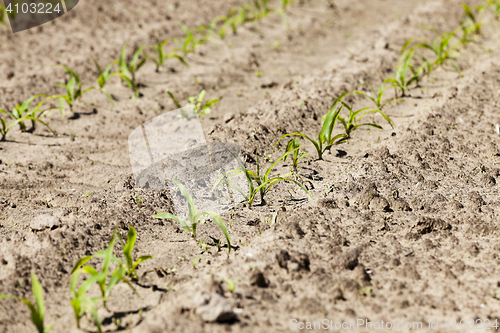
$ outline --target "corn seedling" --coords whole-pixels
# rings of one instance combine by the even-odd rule
[[[290,139],[286,147],[285,152],[286,153],[291,152],[292,165],[293,167],[294,172],[297,172],[297,169],[299,160],[307,155],[306,151],[301,153],[299,152],[300,146],[300,139]],[[288,154],[282,161],[286,161],[289,156]]]
[[[412,83],[418,79],[414,72],[410,79],[407,80],[407,75],[408,71],[411,67],[411,63],[415,52],[414,48],[407,51],[409,52],[403,51],[403,52],[398,64],[395,74],[393,78],[389,78],[384,81],[384,83],[391,83],[391,87],[393,87],[401,89],[401,96],[405,97],[411,83]]]
[[[234,279],[228,279],[224,281],[226,282],[228,289],[228,291],[232,293],[234,292],[236,286],[236,282],[242,278],[238,277]]]
[[[211,22],[208,29],[208,34],[213,34],[220,22],[222,22],[222,24],[218,31],[218,36],[222,39],[225,37],[226,33],[226,29],[231,23],[231,19],[226,16],[222,15],[217,17],[213,20]]]
[[[204,100],[206,95],[206,91],[202,90],[197,96],[188,96],[188,103],[184,107],[193,111],[199,116],[210,113],[211,111],[210,107],[218,103],[221,99],[213,99],[205,102]],[[178,109],[183,107],[182,106],[175,97],[172,92],[167,89],[166,91]],[[181,117],[188,117],[184,113]],[[182,110],[185,112],[187,111]]]
[[[304,190],[307,194],[311,196],[309,192],[301,183],[296,180],[288,178],[293,174],[292,172],[278,176],[271,176],[271,172],[279,162],[299,149],[297,147],[295,150],[289,151],[284,154],[280,157],[263,173],[261,173],[258,157],[256,160],[257,164],[256,172],[247,169],[243,163],[233,152],[229,151],[238,162],[240,167],[229,171],[223,174],[214,185],[212,190],[216,188],[221,181],[230,186],[240,193],[248,204],[250,209],[256,196],[260,193],[261,202],[262,206],[266,204],[265,197],[268,192],[276,185],[282,181],[290,182],[294,183]],[[248,187],[248,195],[239,187],[229,181],[232,178],[242,174],[245,175]],[[254,184],[255,181],[256,187]]]
[[[349,111],[349,117],[346,119],[339,115],[338,118],[344,127],[345,131],[345,136],[338,142],[341,143],[346,142],[351,136],[351,132],[356,129],[363,126],[368,126],[380,129],[384,129],[380,125],[373,123],[359,123],[363,117],[369,114],[374,113],[378,113],[382,115],[386,121],[390,124],[393,129],[394,125],[392,120],[379,109],[374,109],[367,107],[354,111],[352,107],[342,101],[341,102],[345,108],[346,107]]]
[[[64,115],[64,103],[65,101],[72,111],[75,102],[81,99],[84,94],[89,91],[97,88],[92,86],[82,91],[82,85],[79,77],[73,70],[68,67],[64,65],[59,65],[65,69],[65,73],[69,75],[69,79],[64,83],[57,83],[57,85],[61,87],[66,88],[66,95],[60,95],[52,96],[52,98],[59,98],[59,107],[61,111],[61,117],[65,116]]]
[[[32,288],[33,294],[36,302],[36,306],[30,301],[26,299],[10,295],[4,295],[0,294],[0,299],[12,299],[24,303],[29,309],[31,313],[31,319],[33,323],[36,327],[39,333],[48,333],[52,329],[52,325],[46,327],[44,323],[45,311],[43,294],[41,286],[36,275],[33,271],[31,275],[32,281]]]
[[[201,248],[200,254],[202,254],[206,252],[209,252],[210,248],[211,247],[207,245],[207,244],[202,241],[204,240],[199,240],[199,245]],[[220,238],[219,240],[219,244],[218,246],[220,252]]]
[[[0,114],[6,114],[15,119],[10,123],[8,125],[6,120],[2,118],[0,118],[0,133],[1,137],[0,141],[4,141],[6,140],[6,136],[8,132],[12,127],[21,122],[25,121],[30,120],[33,122],[39,122],[46,126],[53,134],[55,136],[57,135],[46,123],[32,115],[29,115],[19,118],[16,119],[13,114],[8,112],[4,110],[0,110]]]
[[[193,32],[188,29],[187,26],[182,23],[181,24],[182,30],[183,30],[185,34],[185,38],[183,42],[182,42],[178,39],[175,40],[183,54],[185,56],[190,53],[194,52],[195,49],[197,45],[195,36],[194,36]]]
[[[220,97],[219,99],[214,99],[204,102],[205,96],[206,96],[206,92],[207,91],[203,90],[197,95],[199,96],[192,96],[188,97],[188,99],[189,103],[185,106],[188,107],[192,107],[196,112],[199,116],[206,114],[209,114],[211,111],[210,107],[216,104],[220,101]]]
[[[196,262],[201,261],[201,257],[200,256],[196,256],[193,261],[192,263],[192,267],[195,269],[198,264],[198,263]]]
[[[40,122],[46,126],[55,136],[55,132],[42,121],[39,118],[47,111],[59,108],[51,108],[43,110],[41,108],[43,104],[54,97],[49,97],[38,103],[35,108],[31,109],[30,107],[33,100],[39,97],[46,97],[47,95],[40,94],[31,97],[26,100],[21,104],[17,104],[10,113],[0,109],[0,113],[4,113],[16,120],[12,125],[19,124],[21,131],[26,132],[33,132],[35,129],[35,122]],[[32,125],[31,129],[27,130],[24,120],[32,120]],[[2,122],[2,127],[6,134],[7,130],[7,125]],[[29,116],[29,119],[24,118]]]
[[[146,58],[142,57],[142,53],[145,47],[144,45],[138,48],[134,53],[130,62],[127,61],[126,50],[127,45],[124,45],[121,51],[119,59],[114,62],[118,64],[118,72],[121,78],[125,81],[127,85],[130,89],[135,91],[136,98],[139,94],[139,92],[136,80],[136,75],[139,69],[145,64]]]
[[[289,136],[299,136],[304,138],[310,141],[314,146],[318,154],[318,159],[322,160],[321,159],[325,151],[330,149],[335,143],[336,145],[336,140],[343,138],[346,135],[344,133],[333,136],[333,132],[336,122],[341,111],[343,106],[338,107],[335,103],[324,118],[322,128],[318,135],[318,139],[317,141],[304,134],[297,132],[283,135],[278,141],[275,146],[275,148],[282,139]]]
[[[466,25],[470,28],[469,32],[476,34],[480,34],[481,32],[482,22],[479,21],[478,16],[486,7],[488,3],[486,2],[474,8],[470,8],[467,4],[463,3],[462,4],[464,11],[465,18],[466,18],[462,24],[463,25],[467,24]]]
[[[178,108],[182,108],[182,106],[178,101],[171,91],[168,89],[166,89],[166,91],[169,96],[172,100],[176,106]]]
[[[373,97],[367,93],[366,93],[362,91],[355,91],[352,93],[361,95],[371,100],[375,105],[377,109],[382,110],[383,107],[392,102],[399,101],[403,101],[400,99],[394,98],[384,102],[382,102],[382,99],[383,95],[388,88],[385,83],[382,83],[379,88],[378,92],[373,91],[373,95],[376,97]]]
[[[488,0],[487,3],[488,4],[493,7],[495,17],[497,20],[500,16],[500,1],[496,0]]]
[[[116,236],[116,229],[106,250],[99,251],[94,255],[81,258],[75,265],[72,270],[71,275],[82,272],[89,275],[93,278],[99,275],[99,277],[96,281],[100,288],[103,305],[110,295],[113,289],[119,281],[123,281],[129,285],[134,292],[136,291],[131,285],[127,277],[127,272],[131,273],[135,273],[135,267],[131,266],[125,265],[123,261],[115,257],[113,254]],[[102,271],[99,272],[94,268],[85,264],[93,258],[103,259]],[[118,264],[118,266],[112,273],[110,270],[110,266],[112,262]],[[131,252],[133,248],[133,244],[130,244],[131,248],[127,250]],[[110,277],[109,282],[108,281],[108,276]]]
[[[135,201],[139,208],[139,209],[142,208],[144,200],[138,197],[133,197],[134,201]]]
[[[94,63],[99,74],[98,80],[97,80],[99,87],[97,89],[107,96],[107,97],[114,108],[114,102],[112,97],[106,89],[104,88],[109,79],[120,74],[116,73],[111,73],[111,68],[112,70],[113,63],[108,64],[104,70],[100,67],[99,63],[94,59],[93,58]]]
[[[150,55],[146,55],[146,57],[155,63],[156,67],[156,73],[160,72],[161,68],[166,60],[170,58],[176,58],[184,65],[188,66],[187,62],[182,57],[177,54],[177,49],[172,50],[166,53],[165,54],[164,47],[171,41],[169,40],[161,41],[156,38],[156,45],[152,46],[156,54],[156,58]]]
[[[97,303],[106,300],[102,297],[88,297],[87,293],[95,282],[101,279],[105,279],[107,277],[106,273],[101,273],[85,280],[77,289],[77,285],[81,270],[78,269],[72,273],[70,283],[70,292],[72,297],[71,301],[71,305],[74,311],[77,328],[80,328],[80,319],[86,314],[92,316],[99,333],[102,333],[102,325],[97,313]]]
[[[7,26],[9,25],[8,19],[8,15],[5,6],[2,4],[0,4],[0,24]]]
[[[456,37],[456,32],[447,32],[439,35],[432,41],[426,38],[419,39],[421,42],[414,45],[409,48],[409,54],[413,55],[415,50],[419,48],[430,50],[436,58],[428,67],[429,72],[439,67],[442,67],[445,63],[449,63],[458,73],[461,73],[452,59],[459,57],[458,48],[465,42],[459,41],[455,41]],[[409,40],[406,45],[408,48],[413,40]],[[419,78],[413,79],[413,78],[409,81],[415,81]]]
[[[176,221],[182,226],[182,228],[191,233],[193,238],[196,239],[196,233],[197,225],[205,222],[205,217],[210,216],[214,221],[220,228],[224,234],[226,238],[228,246],[228,253],[230,253],[231,248],[230,237],[228,233],[227,229],[224,223],[219,215],[211,211],[206,211],[199,213],[196,212],[195,206],[191,197],[183,185],[177,181],[173,180],[174,183],[178,186],[181,193],[187,201],[188,205],[188,218],[190,225],[183,219],[181,217],[173,215],[169,213],[159,213],[154,216],[154,218],[169,219]]]
[[[140,256],[137,260],[133,260],[132,252],[134,248],[136,240],[137,234],[135,229],[130,225],[129,230],[127,236],[127,243],[122,242],[123,248],[123,252],[125,259],[125,269],[126,267],[125,275],[131,278],[137,282],[139,278],[137,274],[136,270],[139,265],[145,261],[154,258],[150,255]],[[120,233],[119,235],[121,240]]]
[[[254,15],[256,20],[259,20],[267,16],[272,12],[276,10],[270,10],[268,3],[268,0],[254,0],[254,5],[255,9],[253,12]]]

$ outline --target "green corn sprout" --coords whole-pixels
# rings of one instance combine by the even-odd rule
[[[35,109],[29,110],[29,106],[31,102],[35,96],[26,101],[21,105],[18,104],[13,110],[13,112],[8,112],[4,110],[0,110],[0,114],[5,114],[14,120],[9,124],[7,124],[7,120],[0,118],[0,131],[1,137],[0,141],[5,141],[7,133],[11,128],[17,124],[21,126],[21,131],[26,131],[26,127],[23,122],[30,120],[32,121],[32,127],[29,131],[34,131],[35,126],[35,122],[40,122],[50,130],[54,136],[57,136],[56,132],[48,126],[45,122],[38,118],[40,116],[49,109],[43,110],[39,110],[40,107],[47,99],[37,105]],[[37,116],[36,112],[40,112],[38,116]]]
[[[391,87],[393,87],[401,89],[401,96],[405,97],[407,92],[409,91],[409,85],[418,79],[413,75],[407,80],[408,69],[411,68],[411,62],[413,58],[415,51],[414,49],[409,49],[411,50],[404,51],[401,56],[397,69],[393,78],[389,78],[384,81],[384,83],[392,83]]]
[[[108,64],[104,70],[100,67],[99,63],[94,59],[93,58],[94,63],[99,74],[98,80],[97,80],[99,87],[97,89],[107,96],[107,97],[114,108],[114,102],[112,97],[106,89],[104,88],[109,79],[113,77],[118,75],[118,73],[111,73],[111,68],[112,70],[113,63]]]
[[[194,112],[200,116],[205,114],[209,114],[211,111],[210,107],[218,103],[221,99],[214,99],[204,102],[205,97],[207,91],[203,90],[196,96],[188,96],[188,103],[184,107],[190,109]],[[176,106],[178,108],[182,108],[182,106],[170,90],[167,89],[166,91]]]
[[[220,22],[222,22],[222,26],[219,28],[218,35],[222,40],[226,35],[225,30],[229,23],[228,24],[229,19],[227,16],[221,15],[212,20],[209,26],[208,31],[209,34],[213,34]]]
[[[89,91],[97,88],[92,86],[82,91],[82,85],[79,77],[73,70],[68,67],[64,65],[60,65],[70,77],[66,83],[57,83],[58,86],[66,88],[66,95],[61,95],[51,96],[54,98],[59,98],[59,102],[61,113],[61,117],[65,116],[64,115],[64,103],[65,101],[70,108],[72,110],[75,102],[81,99],[84,94]]]
[[[0,113],[6,113],[17,121],[26,116],[30,116],[33,117],[32,122],[32,128],[28,131],[26,127],[23,120],[18,122],[21,131],[26,132],[33,132],[35,129],[35,121],[41,121],[37,118],[39,118],[47,111],[59,108],[52,108],[41,110],[42,105],[46,102],[55,97],[49,97],[38,103],[34,109],[30,109],[31,104],[34,99],[41,97],[48,97],[44,94],[41,94],[30,97],[21,104],[16,104],[11,113],[9,113],[4,111]],[[37,116],[37,111],[39,113]]]
[[[172,92],[168,89],[166,89],[166,91],[169,96],[172,100],[176,106],[178,108],[182,108],[182,106],[175,97]]]
[[[227,16],[220,16],[213,20],[210,26],[212,31],[214,31],[216,27],[219,22],[223,22],[218,31],[218,35],[220,39],[224,39],[226,35],[226,28],[231,27],[233,34],[236,34],[238,27],[241,23],[246,21],[245,16],[246,18],[245,12],[246,13],[245,9],[241,8],[232,8]]]
[[[135,293],[135,289],[131,285],[127,277],[127,268],[123,261],[115,257],[113,254],[116,236],[116,229],[106,250],[98,251],[94,256],[87,256],[80,259],[78,261],[73,268],[71,274],[73,274],[78,271],[91,275],[92,277],[99,276],[101,277],[95,281],[98,283],[103,301],[103,306],[106,299],[110,296],[111,292],[118,282],[122,281],[128,284]],[[92,267],[84,264],[94,258],[98,258],[103,259],[102,271],[99,273]],[[110,270],[110,266],[112,262],[118,264],[118,266],[112,273]],[[135,273],[135,268],[131,265],[132,273]],[[107,282],[108,276],[110,276],[109,282]]]
[[[346,137],[344,133],[333,136],[333,132],[336,122],[341,111],[343,106],[338,107],[335,102],[328,113],[324,118],[322,128],[318,135],[318,140],[316,141],[308,136],[304,134],[297,132],[283,135],[278,141],[275,146],[276,147],[281,140],[286,137],[291,136],[299,136],[304,138],[310,141],[314,146],[318,154],[318,159],[321,160],[323,155],[325,151],[330,149],[335,143],[336,145],[336,140]]]
[[[4,295],[0,294],[0,299],[12,299],[24,303],[29,309],[31,313],[31,319],[33,323],[36,327],[39,333],[47,333],[51,330],[53,325],[47,327],[44,325],[45,309],[42,288],[37,278],[36,274],[33,271],[31,275],[32,281],[32,289],[34,297],[36,302],[36,306],[30,301],[26,299],[10,295]]]
[[[125,259],[126,270],[125,275],[131,278],[136,281],[139,279],[136,270],[141,263],[145,261],[153,258],[153,256],[149,255],[139,257],[136,261],[133,260],[132,252],[135,245],[137,234],[135,229],[130,225],[127,237],[127,243],[122,242],[123,248],[123,252]]]
[[[363,117],[371,113],[378,113],[382,115],[386,121],[390,124],[393,129],[394,125],[392,120],[379,109],[374,109],[367,107],[354,111],[352,107],[342,101],[341,100],[342,105],[349,110],[349,117],[346,119],[339,115],[338,118],[344,127],[345,131],[345,136],[338,142],[341,143],[346,142],[351,136],[351,132],[357,128],[364,126],[368,126],[380,129],[384,129],[380,125],[373,123],[359,123]]]
[[[196,41],[196,43],[195,41],[196,47],[200,45],[205,44],[210,40],[212,40],[211,33],[211,26],[209,25],[203,25],[197,27],[195,32],[200,36]]]
[[[244,164],[233,152],[229,151],[236,159],[239,163],[240,167],[224,173],[216,182],[212,190],[216,188],[221,181],[238,191],[245,199],[248,205],[250,209],[258,193],[260,196],[262,205],[266,205],[265,196],[276,184],[282,181],[291,182],[297,185],[309,195],[312,196],[307,189],[302,184],[295,180],[288,178],[293,174],[292,172],[278,176],[270,176],[271,172],[279,162],[285,158],[290,154],[294,153],[297,149],[287,152],[280,157],[268,168],[264,174],[261,173],[260,166],[257,158],[257,167],[256,172],[247,169]],[[239,187],[229,181],[232,178],[240,175],[244,174],[247,181],[248,189],[248,195]],[[254,184],[255,181],[256,187]]]
[[[234,279],[228,279],[224,281],[226,282],[228,289],[228,291],[232,293],[234,292],[236,286],[236,282],[240,280],[241,278],[242,277],[237,277]]]
[[[374,103],[377,109],[382,110],[383,107],[388,104],[392,102],[399,101],[403,101],[400,99],[394,98],[384,102],[382,102],[382,99],[383,95],[388,88],[385,83],[382,83],[379,88],[378,92],[373,91],[373,93],[374,97],[362,91],[355,91],[352,93],[357,94],[358,94],[368,98],[369,99]]]
[[[463,3],[462,2],[462,6],[464,10],[464,14],[469,25],[471,30],[470,31],[471,33],[480,34],[481,32],[482,23],[478,21],[478,15],[485,9],[488,4],[487,2],[486,2],[474,8],[470,8],[467,4]],[[466,22],[461,23],[465,25]]]
[[[231,248],[230,237],[228,233],[227,229],[224,223],[219,215],[211,211],[206,211],[199,213],[196,212],[195,206],[191,197],[185,188],[179,181],[173,180],[174,183],[178,186],[181,193],[186,199],[188,203],[188,218],[190,225],[187,224],[185,220],[178,216],[173,215],[169,213],[159,213],[154,216],[154,218],[169,219],[176,221],[182,226],[182,228],[191,233],[193,238],[196,239],[196,231],[197,225],[205,222],[204,217],[210,216],[214,221],[220,228],[224,234],[226,238],[228,246],[228,253],[230,253]]]
[[[299,159],[304,157],[308,154],[305,152],[299,153],[300,145],[300,139],[290,139],[286,147],[285,152],[286,153],[291,152],[292,165],[293,167],[294,172],[297,172],[298,163]],[[289,154],[283,159],[284,162],[288,158]]]
[[[442,67],[445,63],[449,63],[459,74],[462,74],[452,59],[459,57],[458,48],[466,42],[465,40],[454,41],[457,37],[456,32],[447,32],[439,35],[432,41],[426,38],[411,39],[404,45],[402,59],[405,59],[405,54],[412,59],[416,49],[426,49],[431,51],[436,59],[428,64],[423,64],[427,69],[428,73],[439,67]],[[418,81],[418,76],[413,75],[410,79],[408,84],[414,81]],[[411,46],[413,41],[421,41],[418,43]],[[411,67],[411,59],[408,62],[408,66]],[[459,38],[460,39],[467,38],[467,31],[465,37]],[[419,71],[412,68],[414,73]],[[420,70],[420,74],[423,70]]]
[[[436,55],[436,60],[431,64],[431,68],[443,66],[444,62],[449,62],[460,74],[460,71],[451,58],[455,58],[459,56],[457,49],[462,44],[459,42],[451,44],[455,35],[454,33],[443,33],[435,38],[433,41],[427,40],[423,43],[418,44],[413,47],[420,48],[424,48],[432,51]]]
[[[115,63],[118,63],[118,75],[125,81],[127,85],[130,89],[135,91],[135,97],[139,96],[139,92],[136,80],[136,75],[139,69],[145,64],[146,58],[144,57],[141,58],[145,45],[139,47],[134,53],[130,62],[127,61],[126,50],[127,45],[124,45],[121,51],[119,60],[115,60]]]
[[[213,99],[206,102],[204,102],[206,92],[207,91],[203,90],[197,95],[199,96],[192,96],[188,97],[188,99],[189,103],[185,106],[192,107],[193,107],[196,112],[199,116],[206,114],[209,114],[211,111],[210,107],[216,104],[220,101],[220,97],[219,99]]]
[[[152,46],[156,53],[156,57],[148,55],[145,56],[156,64],[156,73],[160,72],[161,68],[166,60],[170,58],[176,58],[184,65],[188,66],[187,62],[182,57],[177,54],[177,49],[172,50],[166,53],[165,54],[164,48],[171,40],[160,41],[156,37],[156,45]]]
[[[266,17],[271,11],[269,8],[268,4],[268,0],[254,0],[254,5],[256,9],[257,17],[257,19],[260,19]]]
[[[80,328],[80,321],[83,316],[87,314],[92,316],[99,333],[102,333],[102,325],[97,313],[97,303],[106,300],[102,297],[98,297],[88,298],[87,293],[94,283],[107,277],[107,273],[101,273],[86,279],[77,289],[77,285],[81,270],[78,269],[72,273],[70,283],[70,292],[72,297],[71,301],[71,305],[74,311],[77,328]]]
[[[488,0],[487,3],[488,4],[493,7],[494,11],[495,18],[498,19],[500,16],[500,1],[496,0]]]
[[[187,26],[182,23],[181,24],[182,30],[183,30],[186,36],[183,43],[177,39],[175,40],[183,54],[185,56],[188,54],[193,52],[197,45],[195,37],[193,33],[187,27]]]
[[[125,262],[113,255],[114,246],[117,232],[114,232],[110,243],[105,251],[98,251],[95,255],[82,258],[75,265],[71,273],[71,281],[70,288],[72,299],[71,301],[78,328],[80,320],[83,315],[88,314],[92,316],[99,332],[102,332],[101,323],[97,315],[97,303],[102,301],[104,303],[110,296],[112,290],[118,282],[123,281],[136,293],[137,293],[128,280],[129,277],[136,281],[139,279],[136,270],[139,264],[147,260],[152,258],[152,256],[141,256],[134,263],[132,254],[136,239],[136,230],[130,225],[127,237],[127,243],[122,242]],[[84,266],[87,262],[94,258],[104,258],[102,272],[97,272],[92,266]],[[87,293],[91,286],[97,282],[101,292],[101,297],[88,298]],[[90,275],[91,277],[86,279],[77,290],[77,284],[79,277],[82,272]],[[110,266],[112,262],[119,265],[111,274]],[[109,276],[109,281],[106,285],[106,283]]]
[[[2,4],[0,4],[0,24],[7,26],[9,25],[8,20],[8,14],[4,5]]]

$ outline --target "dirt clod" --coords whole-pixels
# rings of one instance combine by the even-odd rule
[[[439,219],[428,217],[421,217],[417,223],[415,227],[415,229],[418,233],[423,235],[424,234],[430,233],[436,231],[447,230],[451,230],[451,225],[441,219]]]
[[[265,288],[268,287],[269,283],[262,272],[259,271],[255,271],[251,274],[250,279],[250,283],[251,285],[255,285],[261,288]]]
[[[194,297],[193,302],[196,306],[195,313],[201,317],[204,321],[209,322],[227,322],[234,319],[236,315],[233,310],[231,303],[227,299],[220,295],[216,293],[210,293],[200,292]]]

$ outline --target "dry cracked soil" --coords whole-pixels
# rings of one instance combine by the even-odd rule
[[[309,323],[391,322],[397,331],[437,331],[463,332],[466,325],[477,328],[500,324],[499,162],[500,22],[488,15],[477,45],[469,44],[456,61],[461,74],[446,66],[428,76],[404,98],[383,108],[395,123],[393,129],[378,114],[367,118],[382,125],[384,130],[366,127],[355,130],[347,143],[333,147],[319,161],[312,143],[301,141],[306,154],[297,170],[312,196],[290,183],[279,184],[269,193],[264,205],[258,199],[252,208],[241,205],[221,215],[228,227],[232,245],[230,253],[220,230],[212,222],[200,225],[196,241],[177,224],[152,217],[159,212],[175,212],[169,192],[138,188],[129,161],[127,138],[132,130],[148,120],[176,108],[166,92],[167,88],[183,101],[204,88],[210,98],[222,98],[201,121],[207,141],[233,142],[240,145],[248,167],[254,170],[257,158],[266,167],[283,153],[284,143],[272,148],[282,135],[298,131],[315,137],[334,98],[347,91],[368,90],[394,74],[401,48],[409,38],[434,36],[430,26],[441,32],[455,29],[464,15],[460,0],[304,0],[292,2],[286,11],[287,27],[276,13],[199,47],[185,58],[190,67],[170,58],[159,73],[150,61],[137,73],[141,94],[136,100],[118,78],[105,87],[113,94],[115,108],[99,92],[90,92],[61,118],[56,110],[43,119],[59,133],[56,138],[40,124],[32,134],[14,128],[0,145],[0,293],[33,299],[30,274],[36,272],[45,294],[46,324],[54,324],[52,332],[97,332],[92,320],[84,317],[78,330],[70,302],[70,272],[78,259],[106,248],[115,229],[125,238],[130,224],[138,231],[135,254],[155,256],[138,267],[139,280],[132,291],[124,282],[117,285],[99,315],[105,332],[292,332]],[[123,45],[130,50],[156,40],[182,36],[181,21],[191,27],[204,24],[245,2],[241,0],[178,0],[116,1],[81,0],[75,9],[54,22],[16,34],[0,29],[0,109],[7,109],[33,95],[63,93],[56,83],[65,80],[62,68],[52,65],[65,64],[79,73],[84,87],[94,84],[97,76],[92,58],[103,64],[116,60]],[[36,332],[27,307],[18,301],[0,300],[0,331],[8,333]],[[277,164],[273,174],[289,172],[290,160]],[[368,101],[357,95],[346,100],[361,108]],[[349,330],[372,332],[369,326],[363,325]],[[121,254],[122,245],[117,243],[115,255]],[[389,88],[386,99],[396,94]],[[89,292],[98,297],[98,287]]]

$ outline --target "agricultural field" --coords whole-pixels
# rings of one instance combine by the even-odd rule
[[[460,332],[482,329],[498,330],[500,322],[500,0],[269,0],[113,1],[81,0],[74,9],[54,21],[14,34],[10,31],[8,8],[0,3],[0,332],[283,332],[309,330]],[[215,183],[240,196],[232,208],[216,213],[201,207],[195,195],[174,179],[179,192],[145,187],[134,174],[129,153],[129,135],[147,121],[176,109],[191,110],[192,115],[180,114],[179,119],[198,118],[207,143],[232,143],[242,150],[237,167],[224,173]],[[175,200],[182,200],[190,210],[186,218],[176,209]]]

